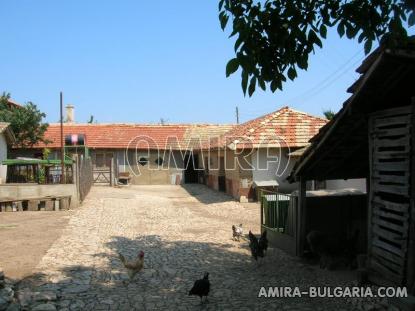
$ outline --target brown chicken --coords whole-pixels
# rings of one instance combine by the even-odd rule
[[[136,259],[129,261],[126,260],[124,256],[120,253],[118,254],[121,261],[126,269],[127,269],[130,280],[131,281],[137,273],[141,271],[143,269],[144,265],[144,252],[140,251],[138,254]]]

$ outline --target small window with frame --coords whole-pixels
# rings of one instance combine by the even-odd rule
[[[138,163],[142,166],[144,166],[148,164],[148,158],[146,157],[141,156],[140,158],[139,156]]]
[[[159,166],[161,166],[164,162],[163,158],[159,157],[153,162]]]

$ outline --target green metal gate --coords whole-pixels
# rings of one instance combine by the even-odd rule
[[[262,190],[261,195],[261,222],[262,226],[272,230],[280,233],[284,233],[289,235],[294,236],[294,215],[293,211],[295,204],[295,196]]]

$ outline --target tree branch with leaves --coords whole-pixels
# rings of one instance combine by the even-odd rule
[[[252,96],[257,86],[266,91],[268,85],[272,92],[283,89],[283,84],[287,79],[294,80],[298,74],[298,70],[307,70],[308,66],[309,56],[318,47],[323,48],[323,41],[327,36],[327,29],[335,26],[340,37],[345,36],[349,39],[357,38],[358,42],[363,44],[366,55],[371,51],[373,43],[377,41],[392,47],[403,44],[408,40],[408,35],[404,25],[410,27],[415,24],[415,0],[269,0],[265,1],[243,0],[219,0],[219,17],[222,29],[225,30],[231,18],[232,24],[232,30],[230,37],[236,37],[234,48],[236,56],[227,63],[226,72],[227,77],[234,73],[241,67],[242,91]]]
[[[46,116],[46,114],[41,112],[34,103],[30,102],[20,107],[10,107],[9,102],[10,98],[10,94],[4,92],[0,97],[0,121],[9,123],[16,137],[16,145],[20,147],[30,147],[39,142],[48,143],[50,142],[43,137],[48,127],[48,123],[43,123],[43,120]]]

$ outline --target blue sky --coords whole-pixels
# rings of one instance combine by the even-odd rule
[[[75,104],[75,117],[77,122],[86,122],[92,114],[98,122],[120,122],[157,123],[162,117],[172,123],[235,123],[235,105],[239,106],[241,122],[286,106],[321,116],[323,108],[337,111],[348,96],[346,90],[358,76],[354,71],[364,57],[362,47],[353,41],[338,38],[335,32],[330,32],[322,50],[317,50],[310,62],[308,72],[302,71],[294,82],[285,84],[283,92],[276,93],[257,91],[252,98],[244,97],[240,85],[240,74],[225,78],[225,66],[228,60],[233,57],[233,41],[220,28],[217,15],[217,1],[168,0],[136,1],[130,0],[116,1],[34,0],[18,1],[0,1],[2,20],[0,35],[2,41],[0,69],[0,91],[8,91],[17,102],[33,101],[46,113],[48,122],[56,122],[59,118],[59,91],[63,91],[65,103]]]

